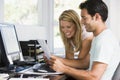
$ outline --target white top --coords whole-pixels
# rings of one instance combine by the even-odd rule
[[[87,32],[84,26],[82,28],[82,32],[81,37],[82,35],[82,41],[86,39],[87,38],[92,35],[92,32]],[[79,51],[77,52],[75,52],[74,55],[75,58],[78,58]],[[75,51],[75,46],[71,40],[71,44],[73,47]]]
[[[105,30],[96,37],[93,39],[91,48],[90,53],[90,66],[89,70],[91,70],[92,65],[95,61],[97,62],[101,62],[107,64],[108,64],[108,66],[101,79],[102,80],[112,80],[112,77],[120,61],[120,48],[119,43],[112,33],[109,29],[107,29]]]

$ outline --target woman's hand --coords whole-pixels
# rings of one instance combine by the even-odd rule
[[[58,57],[52,55],[52,57],[51,55],[49,62],[50,60],[50,67],[54,70],[58,72],[63,72],[63,74],[66,66],[62,63]]]

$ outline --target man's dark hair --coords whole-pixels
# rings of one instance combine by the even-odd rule
[[[86,1],[80,4],[79,7],[81,9],[87,9],[89,15],[90,14],[92,16],[93,16],[97,13],[99,13],[102,18],[103,21],[105,22],[108,16],[108,9],[105,3],[101,0],[86,0]]]

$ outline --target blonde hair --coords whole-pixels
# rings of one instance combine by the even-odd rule
[[[82,32],[80,21],[79,15],[73,10],[69,9],[71,10],[66,10],[60,15],[59,20],[59,24],[60,28],[59,26],[60,30],[60,32],[65,48],[65,50],[71,52],[71,53],[75,52],[80,51],[82,43],[81,45],[82,41],[81,36],[81,32]],[[75,51],[74,51],[72,46],[70,42],[71,40],[71,39],[66,38],[64,34],[61,30],[60,20],[61,22],[61,20],[71,22],[75,24],[76,30],[75,28],[76,32],[75,30],[75,35],[72,39],[73,44],[75,45]]]

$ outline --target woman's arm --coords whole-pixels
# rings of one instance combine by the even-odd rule
[[[89,59],[88,61],[89,57],[88,59],[89,53],[89,51],[91,46],[91,42],[93,38],[92,36],[88,37],[84,40],[83,39],[82,46],[81,50],[78,56],[78,59],[67,59],[69,56],[70,58],[72,54],[70,56],[70,53],[65,53],[69,55],[66,55],[66,56],[67,58],[64,59],[65,58],[59,58],[62,62],[64,64],[68,66],[70,66],[76,68],[87,68],[88,67]],[[86,63],[87,60],[88,63]],[[81,63],[82,63],[82,64],[81,65]]]
[[[79,68],[84,69],[88,68],[89,64],[90,55],[88,53],[84,59],[73,59],[59,58],[59,59],[63,64],[74,68]]]

